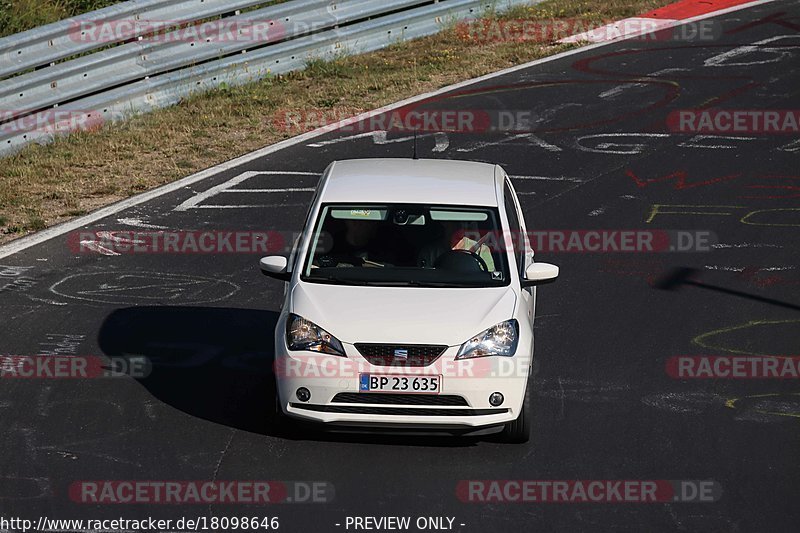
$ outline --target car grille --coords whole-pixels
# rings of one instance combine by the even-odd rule
[[[333,405],[322,405],[291,403],[290,406],[294,408],[320,412],[335,413],[358,414],[388,415],[405,416],[482,416],[507,413],[508,409],[501,408],[491,409],[437,408],[384,407]]]
[[[376,344],[356,343],[355,346],[359,353],[373,365],[378,366],[407,367],[417,367],[428,366],[438,359],[442,354],[446,350],[447,346],[437,345],[413,345],[391,344]],[[406,358],[395,355],[397,350],[404,350],[408,353]]]
[[[462,396],[448,395],[399,394],[385,393],[340,393],[335,395],[332,401],[334,403],[379,404],[402,405],[424,405],[447,406],[468,406],[467,402]]]

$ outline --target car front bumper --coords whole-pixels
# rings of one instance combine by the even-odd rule
[[[510,357],[487,357],[460,361],[454,360],[459,347],[450,347],[433,363],[425,367],[376,366],[369,363],[352,344],[344,344],[347,357],[320,354],[315,352],[289,351],[284,342],[276,339],[276,374],[280,408],[286,415],[300,420],[338,426],[407,429],[441,430],[458,433],[476,429],[498,427],[519,417],[526,391],[531,359],[530,345],[518,346],[517,355]],[[364,393],[359,390],[360,374],[376,375],[441,376],[439,395],[412,393]],[[504,402],[496,407],[489,404],[489,396],[496,391],[504,395]],[[302,387],[308,389],[311,398],[305,402],[299,400],[295,391]]]

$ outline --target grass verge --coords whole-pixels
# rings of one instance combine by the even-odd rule
[[[553,54],[574,46],[527,40],[488,39],[475,42],[467,39],[456,27],[431,36],[370,53],[329,62],[311,61],[305,70],[245,85],[221,89],[189,98],[176,106],[140,116],[95,131],[76,133],[45,146],[33,145],[12,156],[0,159],[0,243],[74,217],[297,134],[275,126],[274,117],[285,111],[297,112],[327,110],[335,116],[352,115],[461,81]],[[667,4],[672,0],[548,0],[538,5],[517,8],[497,18],[537,21],[580,19],[588,24],[633,16]]]
[[[94,10],[103,8],[120,2],[122,0],[0,0],[0,37],[24,31]]]

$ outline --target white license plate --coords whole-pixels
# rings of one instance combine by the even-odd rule
[[[374,374],[360,374],[359,387],[359,392],[382,392],[430,394],[439,394],[442,386],[442,378],[440,375],[434,376],[416,376],[396,375]]]

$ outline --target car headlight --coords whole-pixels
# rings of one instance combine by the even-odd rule
[[[304,350],[317,352],[341,356],[346,356],[341,342],[328,332],[307,319],[291,313],[288,318],[286,332],[286,340],[288,348],[293,351]]]
[[[462,345],[455,359],[465,359],[488,356],[512,356],[515,354],[519,338],[519,331],[518,322],[513,319],[498,324],[480,333],[469,340]]]

